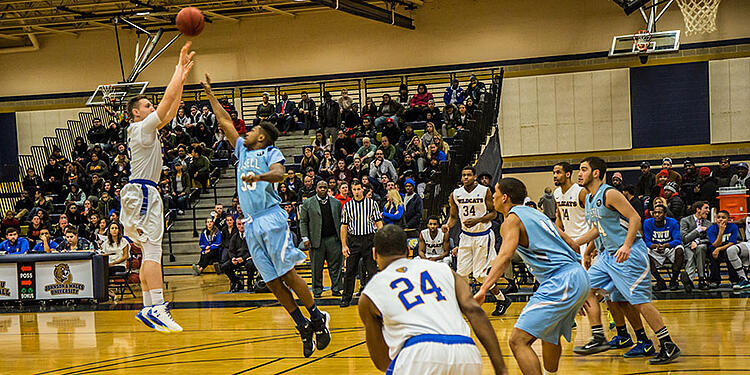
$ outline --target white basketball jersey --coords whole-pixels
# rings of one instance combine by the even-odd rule
[[[392,359],[397,355],[408,338],[421,334],[470,335],[470,328],[463,317],[456,299],[453,273],[448,265],[418,258],[410,260],[405,258],[395,261],[378,273],[367,283],[363,293],[369,297],[381,313],[383,320],[383,336],[389,348],[389,354]]]
[[[436,237],[433,239],[430,234],[430,229],[425,229],[420,233],[421,237],[425,244],[425,252],[426,256],[431,257],[436,257],[444,254],[444,232],[438,229]]]
[[[575,183],[563,194],[561,187],[556,188],[553,194],[559,210],[561,219],[563,224],[564,232],[574,239],[579,237],[588,232],[590,228],[585,218],[585,209],[580,205],[579,198],[579,194],[583,187]]]
[[[131,171],[130,180],[139,179],[149,180],[158,183],[159,178],[162,166],[162,147],[158,135],[158,127],[161,122],[155,110],[142,121],[130,124],[127,130],[128,139],[127,143],[130,159],[130,163]]]
[[[466,219],[473,218],[478,218],[484,216],[487,212],[486,200],[485,200],[488,189],[486,186],[478,184],[471,192],[467,192],[464,186],[454,190],[453,194],[453,198],[459,210],[459,216],[462,226],[463,232],[475,233],[487,231],[491,228],[491,222],[483,223],[479,223],[470,228],[467,227],[463,224]]]

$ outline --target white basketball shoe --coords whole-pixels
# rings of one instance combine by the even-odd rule
[[[165,328],[170,332],[174,333],[183,331],[182,327],[174,321],[171,315],[170,310],[168,306],[168,302],[162,303],[164,304],[155,305],[151,307],[147,314],[148,319],[156,325],[160,325]]]
[[[153,323],[148,317],[148,313],[151,307],[149,306],[144,306],[135,316],[136,319],[141,322],[148,327],[157,331],[165,333],[171,332],[165,327],[161,325]]]

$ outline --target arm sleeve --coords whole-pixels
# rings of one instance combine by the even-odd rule
[[[141,122],[141,126],[144,132],[146,132],[149,134],[153,134],[157,131],[160,124],[161,124],[161,120],[158,115],[156,111],[155,111],[150,114]]]
[[[680,232],[678,223],[674,220],[671,230],[672,241],[670,241],[669,246],[672,248],[682,244]]]
[[[25,238],[21,238],[20,240],[19,238],[20,244],[20,253],[27,253],[29,250],[29,242]]]
[[[281,163],[283,166],[285,163],[285,159],[283,155],[279,149],[275,147],[270,147],[267,152],[266,154],[267,162],[269,166],[277,163]]]
[[[347,210],[343,207],[342,206],[341,217],[341,221],[340,221],[342,225],[349,225],[350,220],[349,217],[348,210]]]
[[[390,221],[395,221],[399,219],[400,217],[398,214],[398,210],[397,213],[393,214],[389,213],[387,208],[383,208],[382,212],[382,216]]]
[[[200,235],[199,242],[200,250],[202,254],[205,250],[205,247],[208,246],[208,241],[204,233],[201,233]]]
[[[688,220],[690,220],[690,217],[681,219],[679,223],[679,227],[681,239],[683,244],[687,244],[693,241],[698,235],[696,226],[696,230],[689,231],[689,225]]]
[[[644,227],[643,229],[644,233],[643,237],[647,247],[649,247],[653,244],[652,240],[653,232],[653,219],[647,219],[644,223]]]
[[[374,201],[371,201],[371,208],[372,215],[371,219],[373,222],[382,221],[382,216],[378,206],[377,205]]]

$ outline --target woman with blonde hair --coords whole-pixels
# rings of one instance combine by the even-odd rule
[[[440,137],[440,135],[435,128],[435,124],[431,122],[427,122],[424,134],[422,135],[421,140],[422,146],[425,148],[429,147],[430,144],[434,143],[434,137]]]
[[[403,201],[400,195],[396,189],[393,189],[388,191],[386,195],[387,201],[383,209],[382,217],[384,225],[391,224],[396,224],[402,227],[402,220],[404,212],[404,208]]]
[[[422,141],[419,137],[415,135],[408,144],[406,148],[405,153],[411,155],[412,159],[416,161],[420,173],[424,168],[425,149]]]

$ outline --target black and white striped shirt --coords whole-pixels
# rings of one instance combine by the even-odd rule
[[[347,233],[351,235],[366,235],[376,233],[375,223],[382,220],[381,212],[377,204],[374,200],[365,197],[362,201],[357,201],[353,199],[345,204],[342,211],[341,225],[348,225]]]

